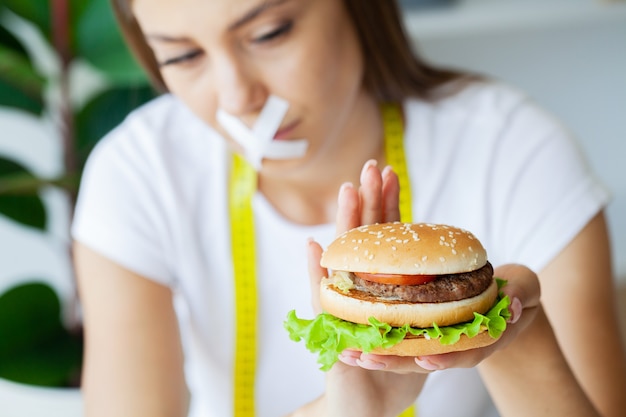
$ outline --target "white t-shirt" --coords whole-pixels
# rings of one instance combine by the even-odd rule
[[[186,372],[192,395],[192,417],[232,416],[233,319],[234,314],[227,192],[227,182],[230,159],[224,143],[217,133],[198,120],[175,98],[167,94],[137,110],[97,145],[86,167],[73,226],[74,238],[127,268],[174,289],[186,355]],[[403,104],[406,117],[405,146],[412,190],[414,221],[443,222],[469,229],[482,241],[494,266],[515,261],[540,271],[608,201],[608,194],[594,177],[568,133],[520,92],[496,83],[478,83],[436,104],[412,100]],[[334,225],[300,226],[283,219],[258,192],[254,200],[259,300],[258,361],[256,392],[257,416],[278,417],[319,396],[323,389],[323,376],[312,353],[289,339],[282,323],[289,310],[296,309],[300,317],[313,318],[305,256],[305,241],[311,236],[326,246],[334,236]],[[420,417],[443,416],[484,416],[493,411],[490,400],[475,370],[448,370],[431,375],[418,403]],[[448,401],[450,391],[455,392],[455,402]]]

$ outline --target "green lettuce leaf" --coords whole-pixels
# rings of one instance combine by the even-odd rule
[[[510,302],[509,297],[500,295],[497,302],[487,313],[483,314],[474,313],[474,321],[448,326],[440,327],[433,323],[433,327],[427,328],[413,328],[407,325],[400,327],[393,327],[372,317],[369,319],[370,325],[353,323],[338,318],[327,313],[323,313],[312,319],[301,319],[296,316],[295,309],[289,312],[284,325],[291,339],[297,342],[304,341],[306,348],[310,351],[318,354],[317,362],[321,365],[320,370],[328,371],[338,359],[339,354],[344,350],[350,348],[360,350],[367,353],[378,347],[387,348],[400,342],[408,334],[426,337],[432,339],[439,339],[440,344],[447,345],[456,343],[463,333],[470,338],[477,335],[482,327],[486,327],[491,337],[497,338],[505,331],[507,320],[511,317],[508,308]],[[505,284],[504,280],[497,279],[500,288]]]

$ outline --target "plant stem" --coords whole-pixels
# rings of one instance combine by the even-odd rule
[[[76,159],[74,122],[73,107],[71,101],[70,68],[73,58],[71,42],[70,0],[51,0],[52,38],[53,45],[60,59],[61,68],[59,81],[60,97],[60,111],[63,153],[65,174],[71,176],[76,174],[78,165]],[[66,190],[70,199],[70,216],[72,216],[74,207],[76,200],[76,191],[71,188],[67,188]]]
[[[75,124],[73,109],[71,98],[70,71],[73,56],[71,40],[71,29],[70,0],[51,0],[52,40],[53,46],[59,57],[61,66],[59,81],[60,99],[59,108],[60,116],[64,171],[66,176],[75,177],[78,171],[78,167],[76,151]],[[82,325],[79,316],[79,299],[76,285],[74,285],[74,294],[68,310],[68,329],[78,335],[82,330]],[[69,199],[68,215],[70,222],[73,217],[77,194],[75,187],[64,187]],[[73,266],[73,254],[71,244],[68,248],[69,261]],[[73,268],[69,268],[71,272],[73,276]],[[72,281],[76,283],[74,275]]]

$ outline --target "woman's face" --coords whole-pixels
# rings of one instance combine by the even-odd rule
[[[251,128],[270,94],[288,100],[290,107],[275,137],[280,140],[304,138],[309,139],[308,159],[328,148],[328,144],[344,135],[351,111],[362,94],[362,58],[355,31],[342,2],[338,0],[133,0],[133,10],[161,67],[162,75],[170,91],[188,105],[194,113],[226,136],[216,121],[216,110],[221,109],[238,117]]]

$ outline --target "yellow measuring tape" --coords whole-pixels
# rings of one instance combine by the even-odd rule
[[[391,166],[398,176],[400,188],[399,204],[401,220],[405,222],[412,222],[412,200],[410,182],[410,178],[408,174],[404,149],[404,129],[401,108],[395,104],[383,104],[381,108],[384,127],[385,147],[385,155],[387,164]],[[401,413],[399,417],[412,417],[417,416],[417,411],[414,404]]]
[[[234,370],[234,394],[233,417],[253,417],[255,413],[254,398],[257,341],[257,311],[256,258],[252,199],[257,187],[257,173],[240,155],[234,155],[232,163],[229,200],[231,240],[235,286],[235,347]],[[398,105],[386,104],[381,107],[384,126],[385,148],[387,164],[391,165],[399,177],[400,189],[399,203],[402,221],[412,222],[411,193],[403,143],[403,126],[401,109]],[[413,417],[417,415],[415,407],[411,406],[398,417]]]
[[[400,188],[399,203],[401,218],[402,222],[412,222],[412,200],[409,174],[407,169],[406,160],[404,149],[404,129],[401,108],[395,104],[383,104],[381,108],[384,127],[385,149],[386,163],[392,167],[398,176]]]
[[[253,167],[239,155],[234,155],[230,181],[230,193],[229,200],[231,235],[231,242],[235,283],[235,348],[234,371],[234,417],[251,417],[255,415],[254,398],[255,372],[256,368],[257,312],[256,264],[254,225],[252,198],[257,188],[257,174]]]

